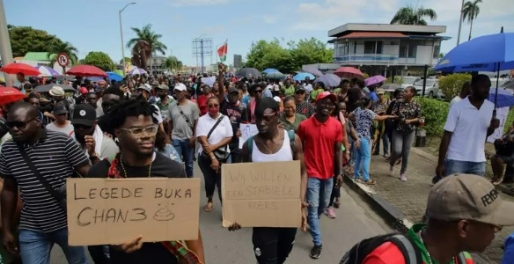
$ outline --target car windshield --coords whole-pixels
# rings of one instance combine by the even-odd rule
[[[426,87],[433,87],[436,81],[437,83],[437,80],[435,79],[427,79],[426,83]],[[417,81],[412,85],[417,86],[423,86],[423,80],[418,80],[420,81]]]
[[[420,78],[418,77],[410,76],[407,76],[403,77],[403,83],[406,84],[414,84],[414,82],[418,79]]]

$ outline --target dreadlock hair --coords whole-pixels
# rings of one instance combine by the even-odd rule
[[[141,115],[148,116],[152,117],[153,123],[158,123],[154,116],[157,110],[152,104],[140,99],[135,100],[129,100],[123,101],[118,105],[113,108],[111,112],[107,114],[110,122],[112,130],[120,128],[125,122],[128,117],[137,117]]]

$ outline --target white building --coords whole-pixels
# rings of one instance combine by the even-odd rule
[[[394,70],[398,73],[402,72],[404,73],[410,70],[421,70],[425,65],[432,66],[437,64],[440,52],[441,41],[451,39],[437,34],[446,33],[446,26],[396,25],[398,24],[359,24],[349,23],[333,29],[328,32],[328,36],[333,38],[328,42],[334,44],[334,63],[343,66],[351,66],[364,67],[367,73],[377,73],[377,74]]]

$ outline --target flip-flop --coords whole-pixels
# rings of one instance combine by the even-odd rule
[[[213,204],[212,202],[208,202],[204,207],[205,208],[203,208],[205,212],[211,212],[212,210]]]

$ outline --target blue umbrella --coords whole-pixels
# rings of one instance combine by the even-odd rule
[[[327,87],[336,87],[340,85],[341,79],[340,77],[334,74],[326,74],[316,78],[315,82],[322,82]]]
[[[495,88],[497,89],[491,89],[489,95],[488,100],[494,103],[496,99],[496,107],[500,108],[503,107],[509,107],[514,106],[514,96],[511,90],[499,88],[500,89]],[[497,91],[497,97],[495,100],[496,93]]]
[[[311,80],[315,79],[315,76],[313,74],[305,72],[298,72],[293,78],[293,80],[298,81],[304,81],[308,76]]]
[[[438,64],[433,69],[437,71],[452,72],[487,71],[492,72],[503,70],[514,69],[514,32],[508,33],[502,33],[482,36],[463,43],[453,49],[440,60]]]
[[[272,68],[268,68],[263,71],[264,74],[268,74],[276,72],[280,72],[276,69]]]
[[[106,72],[106,73],[108,76],[109,80],[113,80],[117,82],[119,82],[123,80],[123,77],[117,73],[113,72]]]

